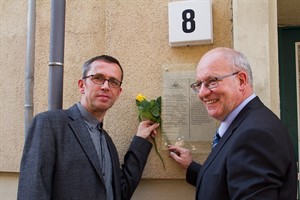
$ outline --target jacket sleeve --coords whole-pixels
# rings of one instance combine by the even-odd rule
[[[129,148],[127,152],[124,157],[124,164],[122,165],[121,176],[121,184],[122,196],[122,200],[129,200],[133,194],[141,179],[144,168],[146,164],[147,159],[152,147],[152,144],[147,140],[143,138],[136,136],[134,136]]]
[[[189,166],[186,173],[186,181],[190,184],[194,186],[196,186],[196,184],[198,176],[201,166],[200,164],[193,161]]]
[[[55,150],[54,137],[52,137],[51,129],[50,124],[45,114],[38,114],[34,119],[26,134],[25,142],[20,168],[20,173],[18,189],[18,200],[41,199],[46,200],[51,198],[51,189],[52,185],[51,178],[53,173],[53,169],[55,161]]]

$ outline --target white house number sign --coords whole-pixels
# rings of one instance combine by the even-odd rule
[[[201,45],[210,44],[213,42],[212,9],[211,0],[188,0],[186,1],[181,1],[171,2],[168,4],[169,18],[169,44],[173,47],[195,45]]]

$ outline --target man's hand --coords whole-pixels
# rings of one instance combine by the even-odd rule
[[[152,138],[153,136],[154,138],[157,133],[156,128],[160,127],[158,123],[155,123],[149,120],[145,121],[140,122],[139,127],[138,125],[138,130],[136,135],[143,138],[148,139],[149,139],[150,135]]]
[[[168,148],[169,151],[171,152],[170,155],[182,168],[186,170],[191,163],[193,159],[192,160],[192,155],[190,151],[187,149],[172,145],[169,145]]]

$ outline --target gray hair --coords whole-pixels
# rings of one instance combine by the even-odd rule
[[[229,63],[232,68],[236,68],[246,72],[249,78],[249,80],[248,81],[251,86],[253,86],[253,79],[251,67],[249,62],[244,54],[235,50],[227,48],[222,48],[222,52],[224,56],[228,61]]]

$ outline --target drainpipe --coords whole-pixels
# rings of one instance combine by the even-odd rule
[[[36,1],[34,0],[28,0],[28,19],[27,26],[28,30],[27,35],[27,53],[26,57],[25,78],[25,103],[24,107],[25,111],[24,116],[24,121],[25,126],[24,128],[25,136],[30,123],[31,123],[33,116],[33,94],[34,76],[34,72],[35,50],[35,38],[36,16]]]
[[[49,76],[48,99],[48,110],[53,110],[62,109],[63,84],[63,77],[64,55],[64,43],[65,21],[65,0],[51,0],[51,19],[50,42],[50,48],[49,71]]]

